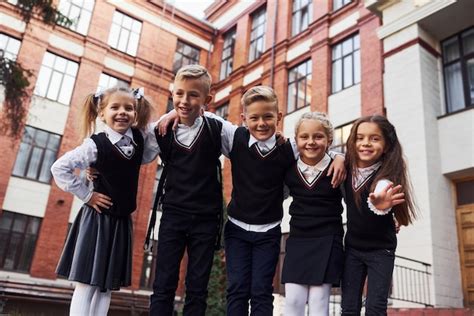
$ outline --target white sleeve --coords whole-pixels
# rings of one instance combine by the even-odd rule
[[[293,152],[295,159],[296,161],[299,157],[299,152],[297,148],[296,140],[293,137],[289,139],[290,141],[290,142]]]
[[[389,185],[393,183],[392,182],[386,179],[382,179],[378,181],[373,193],[376,194],[380,193],[383,190]],[[384,210],[380,210],[375,207],[370,201],[370,198],[368,198],[367,201],[369,209],[373,212],[378,215],[384,215],[388,214],[391,210],[391,208],[388,208]]]
[[[87,203],[90,199],[92,195],[92,191],[82,179],[74,173],[75,169],[79,169],[84,170],[97,160],[97,148],[95,142],[91,139],[87,137],[81,145],[63,155],[51,166],[51,172],[58,187],[67,192],[73,193],[75,195],[84,202]]]
[[[237,130],[238,126],[233,124],[219,116],[218,116],[211,112],[205,111],[204,115],[210,118],[215,119],[222,123],[221,137],[221,141],[222,147],[221,149],[223,154],[228,158],[230,153],[232,149],[235,132]]]
[[[146,164],[151,162],[155,160],[158,154],[161,152],[154,133],[155,128],[158,123],[159,122],[152,122],[154,123],[150,123],[146,126],[145,130],[141,130],[142,134],[144,138],[144,150],[142,160],[142,164]]]

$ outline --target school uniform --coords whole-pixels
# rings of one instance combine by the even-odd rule
[[[289,208],[290,218],[290,232],[286,244],[286,253],[282,273],[282,283],[292,283],[304,285],[314,285],[331,284],[335,286],[339,286],[342,274],[343,264],[343,248],[342,243],[343,231],[341,214],[343,210],[342,203],[342,193],[340,188],[332,188],[331,177],[326,176],[332,159],[326,154],[322,160],[315,166],[308,166],[299,159],[287,172],[285,178],[285,183],[289,188],[293,200]]]
[[[157,155],[155,148],[145,146],[146,137],[138,130],[130,129],[123,135],[118,133],[106,126],[105,131],[85,140],[83,144],[58,159],[51,168],[55,181],[61,189],[73,193],[85,202],[78,214],[72,226],[66,241],[56,272],[72,281],[76,281],[98,287],[103,291],[110,290],[118,290],[123,286],[129,286],[131,282],[132,240],[132,223],[130,215],[136,208],[136,197],[140,164],[152,161]],[[101,214],[87,204],[91,197],[93,191],[108,195],[114,204],[108,209],[101,208]],[[84,169],[90,166],[97,169],[100,174],[93,184],[93,190],[73,173],[75,168]]]
[[[212,263],[219,223],[219,216],[223,206],[221,186],[218,180],[217,161],[221,153],[220,122],[208,118],[209,128],[202,117],[198,117],[191,128],[180,123],[176,132],[172,132],[171,125],[165,136],[156,135],[162,158],[167,162],[167,175],[162,203],[163,214],[160,223],[157,252],[156,271],[150,303],[150,315],[172,315],[176,288],[178,283],[180,263],[186,248],[188,257],[188,264],[185,283],[186,287],[185,305],[183,311],[184,315],[205,315],[208,282]]]
[[[353,178],[352,173],[348,174],[345,185],[347,212],[347,231],[345,237],[345,261],[342,285],[342,315],[359,315],[362,303],[361,299],[362,291],[366,277],[368,281],[366,305],[366,315],[386,315],[387,301],[391,284],[397,243],[395,226],[391,210],[377,210],[368,200],[370,188],[381,164],[380,162],[367,168],[358,168],[358,177]],[[361,206],[357,207],[354,197],[356,191],[361,191]],[[378,183],[375,192],[379,191],[389,183],[385,180]]]
[[[295,160],[294,152],[289,141],[280,146],[276,145],[275,136],[264,142],[259,142],[251,136],[247,128],[240,127],[235,130],[230,156],[232,164],[232,177],[233,185],[232,198],[228,207],[229,220],[225,227],[225,241],[227,276],[227,315],[247,315],[250,301],[252,315],[272,315],[273,309],[272,282],[280,251],[281,230],[280,225],[283,214],[282,202],[283,198],[283,183],[285,172]]]

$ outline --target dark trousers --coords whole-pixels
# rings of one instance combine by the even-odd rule
[[[280,249],[281,230],[280,225],[266,232],[249,232],[228,221],[225,227],[225,246],[227,277],[227,316],[235,316],[248,315],[249,309],[249,301],[250,299],[251,315],[267,315],[271,316],[273,313],[273,288],[272,284],[279,255]]]
[[[391,287],[395,255],[393,250],[389,250],[383,249],[371,251],[360,251],[346,246],[345,253],[345,261],[342,285],[342,315],[360,315],[362,304],[362,293],[366,277],[367,277],[367,294],[365,306],[366,310],[366,315],[387,315],[387,305],[390,287]]]
[[[186,291],[183,315],[197,316],[204,315],[206,310],[207,288],[212,265],[218,224],[217,217],[204,218],[200,216],[164,211],[159,230],[155,279],[153,285],[153,293],[150,300],[150,316],[168,316],[173,315],[174,302],[179,276],[180,264],[186,247],[188,258],[187,272],[185,281]]]

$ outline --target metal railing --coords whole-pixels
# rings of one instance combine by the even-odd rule
[[[433,307],[431,300],[430,282],[431,278],[431,264],[417,260],[412,259],[401,256],[396,256],[392,280],[392,287],[389,296],[389,305],[391,300],[399,301],[418,304],[425,307]],[[340,315],[341,293],[340,288],[334,288],[331,294],[330,301],[330,315]],[[364,288],[364,294],[366,292]]]

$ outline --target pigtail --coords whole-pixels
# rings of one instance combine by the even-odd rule
[[[144,97],[140,97],[140,98],[136,100],[136,114],[137,112],[136,121],[134,127],[138,128],[139,129],[144,129],[147,125],[150,119],[151,115],[152,107],[150,102]]]
[[[98,114],[98,105],[99,101],[97,97],[93,94],[88,94],[82,106],[81,125],[81,137],[84,138],[88,137],[95,131],[96,125],[96,121]]]

